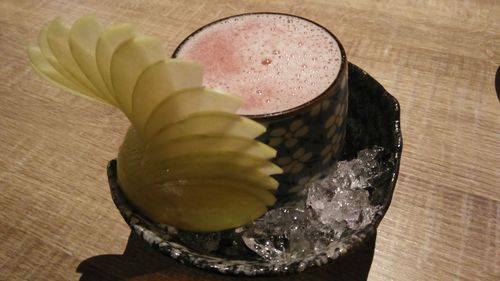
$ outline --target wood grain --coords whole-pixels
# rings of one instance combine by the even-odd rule
[[[334,32],[344,44],[349,60],[366,70],[401,102],[402,124],[405,141],[400,177],[391,207],[379,228],[377,237],[352,256],[342,262],[289,277],[265,280],[365,280],[403,280],[500,280],[500,105],[495,92],[494,77],[500,63],[500,3],[495,0],[462,1],[458,0],[427,1],[371,0],[336,1],[321,0],[301,1],[215,1],[51,0],[3,0],[0,6],[0,175],[0,280],[222,280],[242,280],[210,273],[179,264],[154,252],[132,235],[111,201],[106,181],[105,167],[108,160],[114,158],[128,123],[118,110],[69,95],[39,78],[29,67],[25,48],[35,42],[38,30],[53,17],[62,16],[69,22],[84,14],[95,14],[105,23],[134,22],[141,32],[163,38],[167,54],[171,53],[180,41],[198,27],[221,17],[251,11],[272,11],[296,14],[314,20]]]

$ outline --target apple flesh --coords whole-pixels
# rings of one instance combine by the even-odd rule
[[[270,175],[279,174],[283,172],[281,168],[267,159],[255,157],[238,151],[220,152],[222,151],[204,151],[206,152],[189,153],[181,155],[182,156],[168,158],[166,161],[162,161],[159,165],[166,169],[175,169],[178,167],[189,165],[210,164],[217,166],[226,163],[232,163],[239,166],[246,167],[249,169],[254,169],[266,175]]]
[[[189,115],[187,118],[177,122],[169,124],[161,129],[151,140],[149,143],[150,146],[157,146],[170,140],[191,135],[225,135],[253,139],[265,132],[266,128],[260,124],[250,119],[239,116],[232,113],[224,112],[217,112],[208,111]]]
[[[116,102],[106,86],[97,66],[96,54],[95,51],[98,40],[103,31],[103,28],[95,18],[90,16],[86,16],[78,19],[71,27],[69,33],[69,46],[73,57],[82,71],[101,95],[100,97],[111,104],[116,105]]]
[[[186,180],[177,180],[168,175],[163,165],[157,165],[143,159],[144,146],[134,129],[130,129],[120,149],[118,157],[118,180],[127,198],[145,215],[157,222],[168,224],[185,230],[198,231],[218,231],[243,225],[257,218],[267,210],[267,206],[274,204],[275,199],[271,192],[256,185],[225,177],[232,172],[221,173],[221,178],[213,178],[213,173],[209,173],[209,178],[188,176]],[[190,167],[185,167],[185,173],[191,173]],[[180,172],[179,168],[174,170]]]
[[[227,112],[234,113],[242,105],[242,98],[202,87],[195,88],[183,89],[173,93],[155,107],[147,121],[142,134],[146,140],[149,140],[163,128],[170,124],[180,121],[195,113],[210,111]]]
[[[260,199],[245,191],[229,187],[213,186],[208,186],[204,183],[199,185],[189,185],[180,187],[178,184],[165,184],[153,187],[144,187],[138,188],[122,187],[125,195],[130,198],[134,206],[140,210],[140,212],[156,222],[174,226],[181,229],[185,230],[201,232],[210,231],[219,231],[236,227],[254,220],[262,215],[267,209]]]
[[[132,113],[132,96],[137,80],[146,68],[155,63],[164,59],[164,51],[159,40],[155,38],[146,36],[140,36],[129,40],[120,45],[113,54],[111,61],[110,71],[111,81],[113,88],[115,97],[124,113],[131,119]]]
[[[29,47],[28,50],[28,55],[30,59],[33,69],[43,77],[48,80],[70,92],[74,94],[87,99],[96,100],[100,102],[107,103],[107,102],[81,86],[82,85],[77,84],[63,75],[59,72],[48,62],[46,58],[38,47]]]
[[[271,177],[268,177],[256,169],[242,166],[238,166],[231,162],[220,162],[216,165],[209,163],[188,163],[182,166],[177,166],[171,169],[165,169],[162,178],[165,182],[170,181],[208,180],[227,180],[236,182],[245,183],[251,188],[257,188],[265,190],[275,190],[278,186],[278,182]]]
[[[47,29],[47,40],[51,50],[60,65],[85,87],[91,91],[95,93],[99,93],[98,91],[87,78],[73,57],[70,49],[69,42],[69,28],[63,24],[59,18],[57,18],[50,22]],[[103,96],[100,94],[95,94],[98,96]]]
[[[112,84],[110,72],[111,64],[111,60],[114,53],[119,46],[125,42],[135,37],[136,31],[134,27],[130,24],[118,24],[110,27],[104,30],[100,36],[97,42],[95,49],[95,53],[97,66],[102,78],[112,97],[116,101],[114,97],[114,92]]]
[[[38,44],[37,48],[39,48],[44,58],[54,69],[56,71],[67,80],[71,81],[71,82],[79,87],[81,91],[85,91],[90,92],[90,89],[87,88],[75,78],[63,67],[59,63],[57,59],[54,55],[49,45],[47,38],[47,32],[48,26],[44,26],[46,27],[42,28],[38,36]],[[34,47],[29,47],[32,48]]]
[[[237,152],[261,159],[270,159],[276,156],[276,150],[262,143],[252,139],[222,135],[214,136],[204,136],[193,135],[175,139],[161,145],[155,146],[147,146],[144,155],[145,161],[156,161],[154,162],[167,161],[173,158],[188,155],[212,152]]]
[[[117,165],[118,180],[124,193],[131,203],[152,220],[186,230],[199,231],[216,231],[241,226],[261,216],[276,200],[272,192],[277,188],[278,182],[270,176],[283,171],[269,160],[276,156],[276,150],[254,139],[265,131],[265,127],[235,113],[242,103],[242,98],[202,87],[202,66],[198,63],[182,60],[164,58],[164,51],[158,39],[145,36],[137,36],[133,26],[125,24],[103,28],[94,17],[81,17],[69,28],[58,19],[51,21],[38,35],[38,46],[28,48],[28,55],[34,69],[43,77],[80,96],[117,106],[131,121],[132,127],[128,132],[118,154]]]
[[[149,66],[139,77],[135,86],[132,98],[132,121],[134,126],[141,131],[144,129],[146,122],[156,106],[173,93],[182,89],[198,87],[202,87],[203,71],[201,64],[191,61],[181,60],[178,59],[174,60],[163,60]]]

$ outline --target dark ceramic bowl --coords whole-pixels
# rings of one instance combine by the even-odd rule
[[[402,148],[402,138],[400,124],[400,109],[397,100],[386,91],[381,85],[365,72],[353,64],[349,64],[349,110],[346,123],[347,127],[346,140],[342,158],[347,159],[355,157],[358,151],[376,146],[384,148],[384,163],[390,172],[376,183],[370,190],[370,203],[375,206],[381,206],[371,223],[364,228],[342,238],[342,243],[334,245],[335,249],[325,249],[325,254],[320,254],[286,262],[271,262],[256,258],[243,257],[238,259],[221,255],[208,255],[189,248],[175,238],[173,228],[158,224],[139,214],[123,195],[117,182],[116,171],[116,161],[112,160],[108,167],[108,174],[112,197],[122,216],[132,229],[149,244],[164,254],[173,258],[182,263],[221,273],[252,276],[264,275],[288,274],[302,271],[307,268],[328,263],[354,250],[363,243],[366,238],[373,234],[389,207],[397,179]]]

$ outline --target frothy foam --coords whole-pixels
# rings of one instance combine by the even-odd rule
[[[188,39],[177,53],[177,57],[196,60],[204,64],[205,69],[204,82],[206,86],[226,91],[243,97],[246,101],[238,113],[246,115],[253,115],[277,112],[293,108],[315,98],[327,89],[333,82],[338,75],[341,63],[341,51],[336,41],[327,31],[315,24],[305,20],[291,16],[272,14],[251,14],[232,18],[210,25]]]

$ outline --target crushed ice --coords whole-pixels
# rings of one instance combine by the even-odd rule
[[[182,235],[181,240],[194,249],[204,252],[213,252],[227,235],[231,236],[230,241],[239,247],[226,247],[222,250],[215,250],[225,254],[229,251],[240,251],[245,246],[263,259],[277,261],[288,261],[322,253],[330,255],[339,249],[344,237],[364,228],[371,223],[376,213],[381,207],[370,203],[369,190],[374,187],[373,183],[388,171],[378,159],[383,150],[382,148],[374,148],[360,151],[355,159],[348,161],[340,161],[330,170],[324,178],[310,184],[291,202],[269,211],[261,218],[249,224],[234,231],[218,234],[192,234]]]

